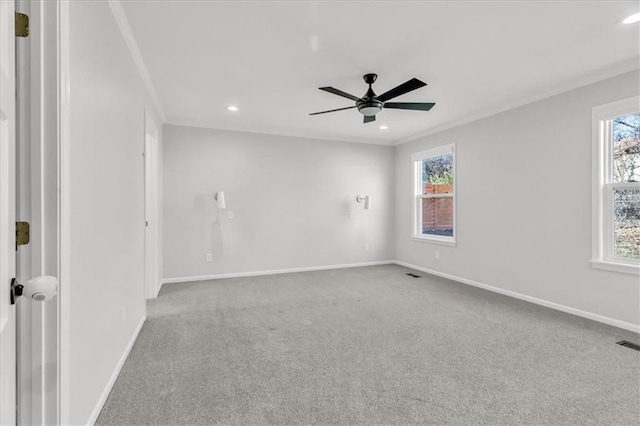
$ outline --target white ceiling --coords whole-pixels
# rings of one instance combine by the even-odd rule
[[[443,1],[420,2],[274,1],[146,1],[121,2],[168,123],[254,132],[384,144],[393,144],[466,122],[604,78],[640,67],[640,24],[621,25],[623,18],[640,10],[638,2],[590,1]],[[361,97],[367,89],[361,76],[371,71],[379,75],[373,89],[379,94],[413,77],[429,84],[394,101],[437,102],[431,112],[383,110],[374,123],[362,124],[362,116],[354,109],[316,116],[308,113],[353,105],[353,101],[318,90],[322,86],[331,86]],[[240,111],[233,113],[227,110],[229,104],[237,105]],[[389,130],[378,129],[384,123]]]

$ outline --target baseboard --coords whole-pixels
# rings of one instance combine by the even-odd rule
[[[349,268],[382,265],[396,263],[392,260],[386,260],[384,261],[378,261],[355,263],[349,264],[331,265],[307,267],[286,269],[262,271],[256,271],[237,273],[220,274],[182,277],[168,278],[162,280],[162,284],[190,282],[231,278],[236,278],[269,275],[284,274],[302,272],[319,271],[324,270]]]
[[[141,319],[134,332],[124,352],[115,368],[98,401],[87,423],[89,425],[94,425],[110,393],[121,370],[146,319],[146,315],[141,318]]]
[[[365,262],[349,264],[320,266],[262,271],[195,276],[168,278],[162,280],[161,284],[177,283],[235,278],[303,272],[371,266],[389,264],[395,264],[444,278],[490,291],[567,313],[637,333],[640,333],[640,325],[637,325],[564,305],[530,296],[449,274],[396,260],[387,260],[383,261]]]
[[[147,298],[147,300],[157,298],[159,294],[162,287],[163,281],[164,280],[159,280],[156,285],[155,291],[151,297]]]
[[[402,266],[413,269],[444,278],[490,291],[539,305],[567,313],[616,327],[637,333],[640,333],[640,326],[601,315],[574,308],[568,306],[503,289],[464,278],[396,260],[392,263]]]

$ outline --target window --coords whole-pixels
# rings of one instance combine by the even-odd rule
[[[593,253],[592,266],[622,272],[640,273],[640,97],[635,97],[594,108],[593,115],[594,151],[593,236]]]
[[[456,233],[455,228],[455,145],[452,144],[420,152],[413,154],[412,159],[414,166],[414,213],[413,238],[420,241],[432,242],[444,244],[455,244]]]

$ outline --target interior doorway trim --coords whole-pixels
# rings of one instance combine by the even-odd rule
[[[144,166],[145,214],[145,234],[144,238],[145,244],[145,295],[147,299],[156,298],[160,289],[159,260],[159,243],[160,239],[159,230],[159,207],[158,203],[159,197],[159,167],[158,160],[159,144],[158,127],[149,111],[145,111],[144,124],[145,129],[144,146]]]
[[[70,356],[70,338],[71,272],[70,195],[70,159],[71,155],[70,148],[70,0],[62,0],[57,2],[57,55],[50,55],[51,60],[57,61],[58,73],[58,183],[59,192],[58,241],[59,265],[58,308],[58,415],[58,424],[70,424],[70,373],[71,369]]]
[[[24,282],[38,276],[58,276],[58,143],[58,94],[57,32],[58,8],[55,2],[16,0],[16,8],[29,16],[30,36],[16,41],[18,90],[16,98],[18,105],[17,125],[19,129],[17,141],[19,148],[18,218],[31,223],[30,243],[16,252],[19,257],[16,274],[19,281]],[[18,315],[18,424],[54,424],[58,419],[58,303],[56,299],[43,303],[34,303],[20,297],[16,303]]]

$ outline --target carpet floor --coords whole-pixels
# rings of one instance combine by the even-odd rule
[[[615,343],[624,339],[639,343],[637,334],[394,265],[369,267],[164,285],[158,298],[148,302],[148,317],[99,417],[97,425],[156,424],[177,425],[214,424],[564,424],[640,424],[640,352]],[[409,271],[421,277],[410,278]]]

